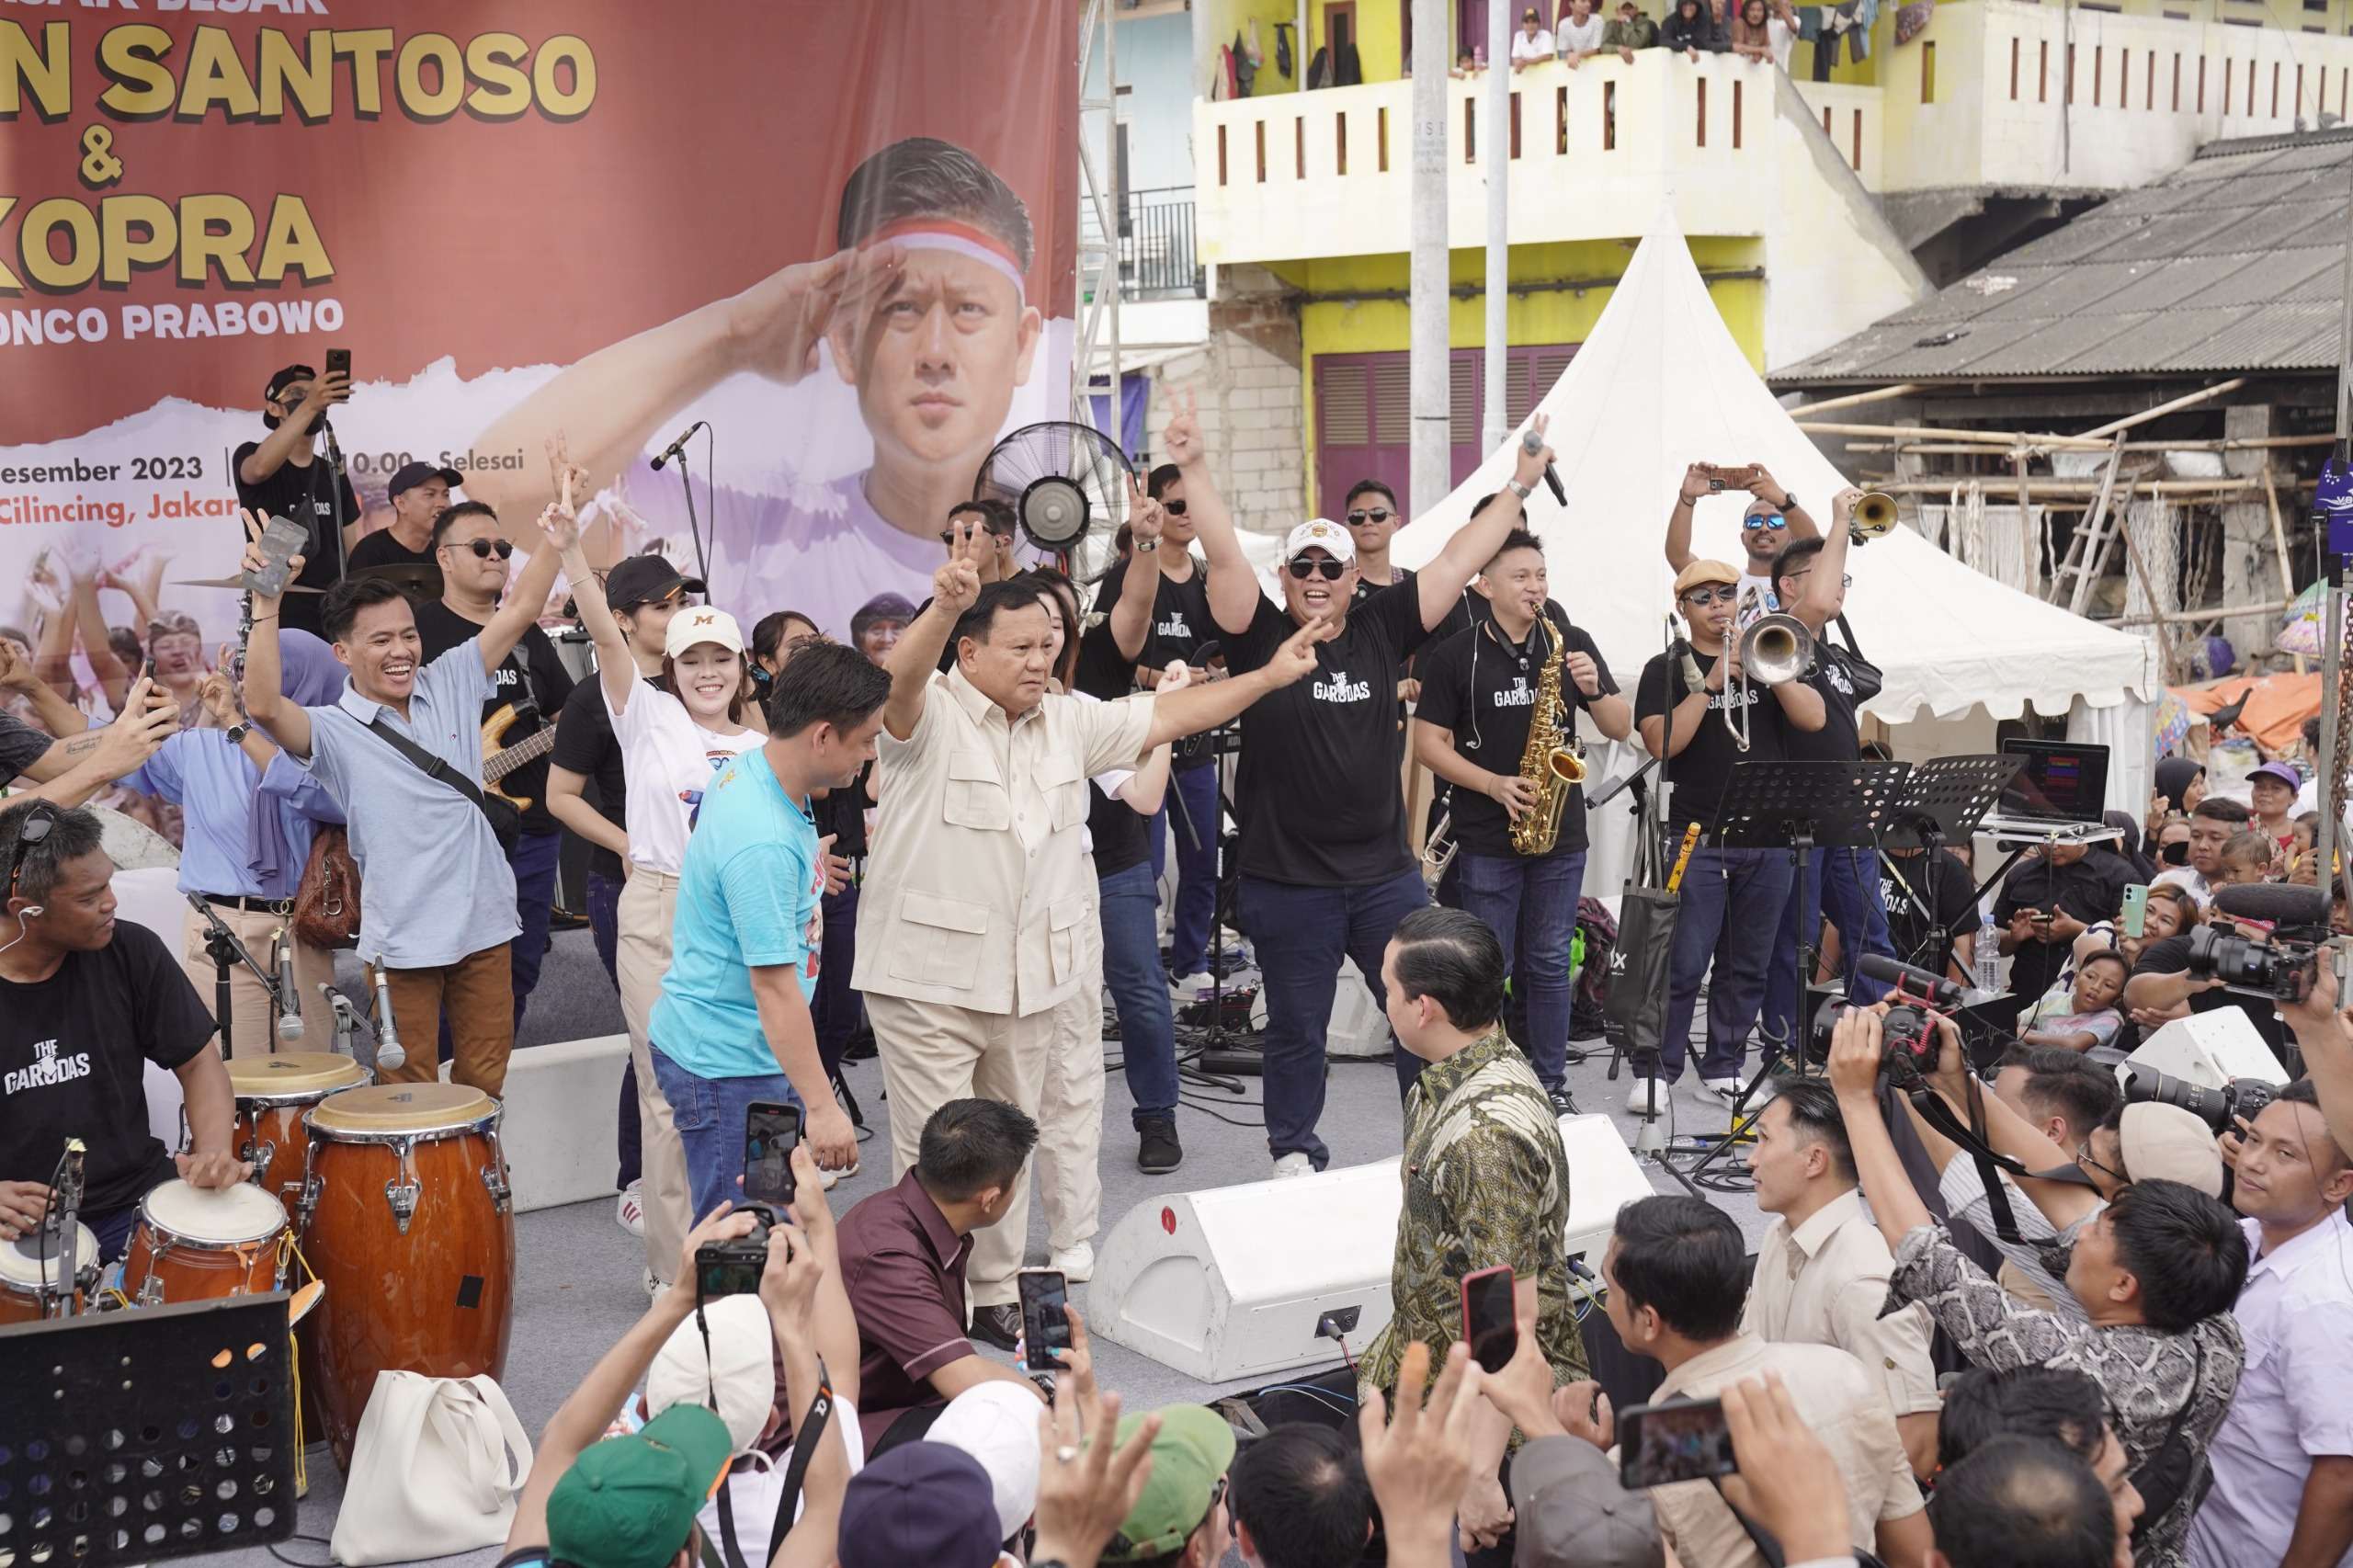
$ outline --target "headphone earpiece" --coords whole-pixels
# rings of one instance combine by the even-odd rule
[[[31,905],[24,909],[21,913],[22,917],[27,918],[40,916],[45,914],[45,906],[40,905]]]

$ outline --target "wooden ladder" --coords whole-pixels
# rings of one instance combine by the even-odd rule
[[[2105,469],[2094,506],[2073,531],[2065,556],[2054,572],[2045,598],[2053,604],[2064,602],[2072,614],[2086,614],[2093,591],[2103,572],[2109,553],[2121,529],[2126,508],[2113,493],[2123,454],[2123,437],[2120,434]]]

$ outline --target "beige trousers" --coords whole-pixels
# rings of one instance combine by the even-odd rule
[[[669,1283],[676,1274],[683,1242],[693,1224],[683,1148],[674,1126],[671,1110],[654,1074],[648,1045],[648,1021],[671,959],[670,939],[678,884],[677,877],[632,866],[617,902],[617,978],[635,1074],[641,1118],[642,1198],[647,1264],[656,1278]]]
[[[864,998],[877,1043],[890,1108],[893,1182],[916,1163],[923,1128],[935,1109],[953,1099],[985,1096],[1012,1104],[1034,1118],[1040,1115],[1056,1010],[1020,1017],[868,993]],[[1029,1170],[1026,1162],[1006,1218],[976,1233],[967,1271],[971,1300],[977,1306],[1005,1305],[1017,1301],[1017,1274],[1025,1257],[1028,1226]]]
[[[335,979],[333,955],[326,950],[297,942],[293,948],[293,971],[304,1029],[299,1041],[278,1042],[276,1033],[277,1009],[261,980],[242,962],[231,970],[230,1048],[237,1057],[270,1054],[280,1049],[324,1053],[333,1050],[334,1014],[317,987]],[[191,906],[183,909],[183,969],[210,1015],[217,1017],[216,996],[218,971],[205,946],[209,926]],[[286,918],[269,912],[250,912],[214,904],[211,910],[266,970],[275,966],[273,938]]]
[[[1040,1133],[1036,1161],[1039,1198],[1044,1211],[1050,1246],[1059,1252],[1090,1241],[1100,1228],[1102,1190],[1099,1168],[1106,1074],[1104,1052],[1099,909],[1092,909],[1083,930],[1090,945],[1081,955],[1082,979],[1077,992],[1052,1010],[1045,1074],[1038,1116]],[[1096,892],[1089,888],[1089,903],[1096,904]]]

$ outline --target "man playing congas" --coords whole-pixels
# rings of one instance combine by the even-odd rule
[[[197,1187],[223,1188],[245,1178],[249,1168],[233,1154],[233,1090],[213,1040],[216,1026],[165,943],[149,929],[116,919],[111,861],[101,847],[99,822],[92,812],[33,800],[0,812],[0,867],[6,867],[5,903],[0,903],[0,1244],[32,1243],[50,1204],[66,1139],[78,1138],[86,1147],[80,1221],[95,1233],[102,1260],[121,1256],[146,1193],[176,1175]],[[184,1093],[192,1152],[174,1155],[150,1132],[142,1074],[147,1061],[176,1074]]]

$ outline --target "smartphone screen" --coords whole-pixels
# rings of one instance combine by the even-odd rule
[[[286,517],[270,516],[258,544],[265,564],[259,569],[244,574],[244,586],[263,597],[276,597],[284,592],[288,582],[291,559],[307,548],[311,538],[307,525]]]
[[[1478,1365],[1490,1373],[1500,1372],[1516,1353],[1518,1347],[1513,1272],[1507,1266],[1499,1266],[1466,1276],[1461,1282],[1463,1335]]]
[[[1073,1346],[1066,1312],[1067,1287],[1064,1274],[1054,1270],[1022,1269],[1017,1278],[1023,1328],[1025,1363],[1034,1370],[1048,1370],[1059,1366],[1051,1352]]]
[[[1620,1413],[1616,1428],[1621,1453],[1621,1483],[1630,1490],[1736,1473],[1738,1468],[1720,1399],[1677,1400],[1634,1407]]]
[[[761,1203],[781,1210],[790,1207],[795,1196],[795,1181],[790,1156],[800,1140],[803,1114],[799,1107],[788,1104],[754,1101],[747,1108],[744,1158],[744,1192],[746,1201]]]
[[[340,374],[349,378],[351,368],[351,355],[347,348],[330,347],[325,354],[325,374]]]

